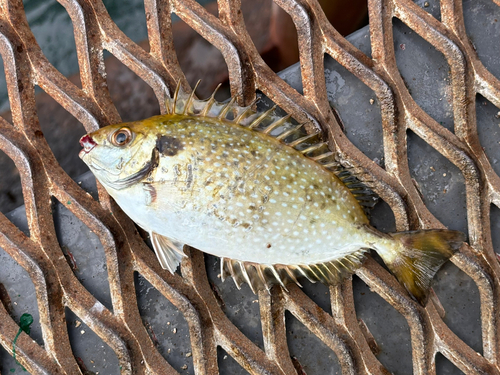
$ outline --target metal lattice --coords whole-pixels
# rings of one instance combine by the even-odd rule
[[[500,347],[500,269],[493,249],[490,230],[490,204],[500,207],[500,179],[491,166],[479,142],[476,126],[475,97],[479,93],[500,109],[500,82],[482,64],[465,32],[461,0],[440,0],[441,22],[409,0],[368,0],[372,59],[351,45],[331,26],[316,0],[278,0],[274,1],[291,16],[297,29],[304,96],[288,85],[264,63],[247,32],[238,1],[218,0],[218,19],[192,0],[144,0],[150,46],[149,53],[128,39],[111,20],[101,0],[59,0],[71,17],[75,34],[82,88],[75,86],[47,61],[30,30],[21,0],[0,1],[0,50],[4,63],[12,114],[12,125],[0,117],[0,147],[15,163],[20,173],[29,227],[29,238],[0,213],[0,246],[28,272],[35,286],[44,343],[43,348],[22,333],[17,341],[17,359],[31,373],[82,373],[71,349],[64,312],[67,306],[116,352],[122,373],[177,373],[156,348],[140,317],[134,287],[134,270],[144,277],[183,314],[189,327],[194,369],[197,374],[218,374],[217,345],[251,373],[293,374],[297,372],[290,357],[285,330],[285,310],[291,313],[335,353],[345,374],[388,374],[374,354],[356,317],[351,280],[330,289],[332,316],[321,309],[297,287],[290,287],[290,294],[275,286],[271,295],[264,293],[258,295],[265,351],[260,349],[227,319],[208,281],[202,253],[190,248],[188,260],[182,264],[182,277],[163,270],[130,221],[99,186],[99,203],[84,191],[59,166],[41,132],[35,107],[34,84],[38,85],[85,126],[88,132],[121,120],[108,92],[102,52],[105,48],[152,87],[164,112],[164,100],[180,80],[185,91],[190,89],[179,66],[173,44],[171,15],[172,11],[221,52],[228,67],[232,93],[242,105],[252,102],[258,89],[298,121],[310,120],[324,131],[331,148],[339,151],[345,163],[362,169],[377,193],[392,208],[398,230],[443,227],[427,209],[412,180],[408,166],[406,135],[410,129],[462,171],[465,181],[469,243],[451,260],[476,282],[480,294],[483,355],[477,353],[457,337],[444,323],[434,302],[423,308],[412,300],[389,273],[370,258],[356,275],[405,317],[410,327],[414,374],[435,373],[435,356],[438,351],[465,373],[498,374]],[[392,21],[395,16],[444,55],[450,68],[454,132],[445,129],[416,104],[397,69],[392,33]],[[355,147],[344,135],[331,110],[326,93],[323,62],[326,52],[373,91],[381,107],[385,168],[381,168]],[[52,212],[51,196],[63,204],[99,237],[105,252],[113,312],[103,306],[80,283],[64,258],[56,235]],[[10,352],[19,327],[0,303],[0,344]]]

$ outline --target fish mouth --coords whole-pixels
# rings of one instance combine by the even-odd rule
[[[80,145],[84,148],[79,152],[79,157],[82,158],[87,154],[94,148],[98,145],[97,144],[89,135],[85,135],[79,140]]]

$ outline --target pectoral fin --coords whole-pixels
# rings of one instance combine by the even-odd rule
[[[183,252],[183,248],[184,244],[172,240],[164,236],[158,234],[154,232],[150,232],[151,240],[157,257],[159,262],[163,269],[168,269],[172,273],[174,273],[179,265],[183,257],[186,256]]]

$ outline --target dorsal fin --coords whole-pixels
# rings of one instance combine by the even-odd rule
[[[221,121],[225,121],[268,134],[300,152],[305,156],[313,160],[336,174],[350,190],[367,213],[376,203],[378,198],[376,194],[354,176],[355,175],[341,165],[337,159],[336,154],[329,149],[327,142],[323,142],[321,132],[308,133],[304,125],[293,122],[290,115],[281,116],[276,113],[276,105],[265,112],[258,112],[252,109],[256,101],[245,107],[239,107],[234,98],[227,102],[222,103],[215,100],[215,94],[220,86],[220,83],[211,96],[204,100],[195,99],[194,93],[200,81],[199,80],[193,91],[189,94],[183,92],[179,81],[172,99],[168,97],[166,105],[169,114],[175,114],[216,118]]]
[[[192,93],[188,94],[182,91],[179,83],[172,98],[168,98],[166,105],[169,114],[175,114],[193,116],[209,117],[239,125],[265,133],[298,150],[303,149],[305,142],[309,146],[321,140],[321,134],[318,132],[311,134],[306,133],[301,124],[297,124],[291,120],[291,116],[281,116],[276,113],[276,105],[265,112],[257,112],[252,108],[256,101],[245,107],[241,107],[236,103],[234,98],[227,102],[222,103],[215,100],[215,93],[220,85],[208,99],[202,100],[196,99]]]
[[[335,259],[324,263],[305,265],[281,265],[277,264],[273,265],[260,264],[251,262],[244,262],[227,258],[221,258],[221,277],[223,281],[231,275],[238,289],[246,282],[254,293],[260,290],[268,290],[275,284],[281,285],[286,289],[286,285],[290,283],[295,283],[299,286],[302,287],[298,280],[300,278],[305,278],[314,283],[319,281],[327,285],[335,285],[339,283],[361,266],[364,259],[364,253],[368,250],[362,249],[339,259]]]

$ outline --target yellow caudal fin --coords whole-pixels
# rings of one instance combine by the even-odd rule
[[[418,302],[425,306],[427,301],[432,279],[440,268],[460,247],[465,240],[465,235],[461,232],[449,230],[423,230],[419,231],[400,232],[391,234],[393,238],[401,242],[402,245],[400,253],[393,259],[384,259],[384,254],[380,254],[386,264],[399,281]]]

